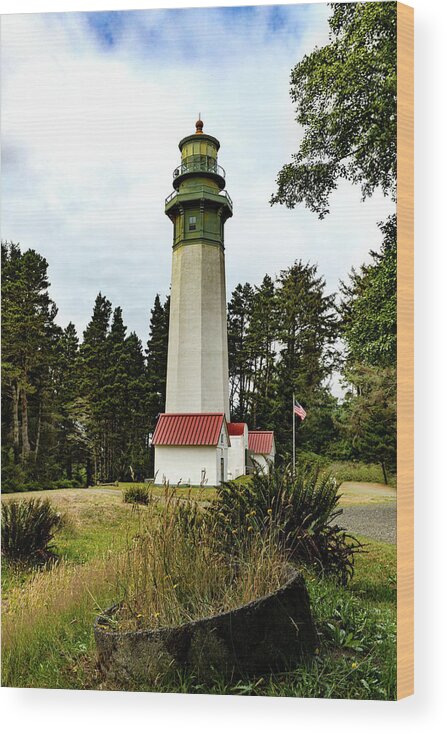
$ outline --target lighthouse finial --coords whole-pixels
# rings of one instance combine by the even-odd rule
[[[199,117],[196,123],[196,134],[202,134],[203,130],[203,122],[201,119],[201,114],[199,111]]]

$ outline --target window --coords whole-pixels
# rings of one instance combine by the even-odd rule
[[[196,217],[194,216],[190,216],[189,219],[189,231],[195,231],[196,229]]]

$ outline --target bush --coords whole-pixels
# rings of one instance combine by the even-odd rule
[[[344,461],[332,462],[330,466],[331,471],[340,483],[349,481],[383,483],[384,479],[382,469],[380,464],[367,464],[363,462]],[[388,476],[390,486],[396,487],[396,477],[393,473]]]
[[[334,522],[343,511],[339,507],[338,482],[331,475],[316,468],[297,467],[294,477],[289,466],[281,470],[272,468],[269,474],[254,473],[251,485],[242,487],[235,481],[224,484],[218,491],[218,496],[210,508],[220,527],[220,533],[226,544],[233,544],[236,539],[243,540],[253,534],[270,535],[279,546],[289,552],[294,560],[324,573],[334,576],[344,585],[354,573],[354,556],[361,548],[361,544]]]
[[[21,467],[13,463],[13,461],[6,455],[6,452],[2,452],[2,492],[5,493],[13,493],[11,492],[21,491],[23,485],[26,480],[26,474]]]
[[[151,499],[151,495],[147,487],[143,485],[137,485],[126,488],[123,493],[123,501],[127,503],[148,505]]]
[[[45,488],[41,481],[29,481],[23,484],[19,491],[24,492],[40,491],[44,489],[52,489],[53,487],[47,485],[52,485],[52,482],[47,482]]]
[[[329,459],[325,457],[310,451],[298,451],[296,459],[298,467],[309,470],[319,468],[317,469],[322,469],[328,467],[329,463]]]
[[[72,480],[64,479],[59,479],[52,482],[51,483],[51,488],[54,489],[60,489],[71,488],[74,486]]]
[[[62,525],[62,517],[53,507],[48,500],[31,499],[18,501],[6,501],[2,503],[2,523],[1,530],[2,554],[7,558],[14,561],[27,561],[31,563],[40,562],[44,563],[54,556],[52,542],[54,533]]]

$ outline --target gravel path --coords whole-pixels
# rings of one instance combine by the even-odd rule
[[[343,507],[343,514],[335,521],[352,533],[365,536],[375,540],[396,544],[396,503],[392,502],[374,504]]]

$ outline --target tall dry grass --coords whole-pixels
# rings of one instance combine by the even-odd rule
[[[41,686],[56,687],[64,684],[64,668],[70,661],[70,656],[86,650],[91,636],[91,629],[95,615],[113,600],[114,584],[116,570],[113,553],[83,565],[71,565],[63,562],[49,569],[36,571],[25,584],[10,589],[3,604],[2,617],[2,685],[7,686]]]
[[[138,538],[129,552],[117,560],[117,596],[123,603],[114,622],[122,628],[132,628],[175,626],[190,621],[224,612],[272,592],[285,581],[287,570],[286,557],[268,537],[248,536],[228,554],[224,552],[217,531],[217,524],[194,502],[184,502],[169,495],[159,524],[151,527]]]

